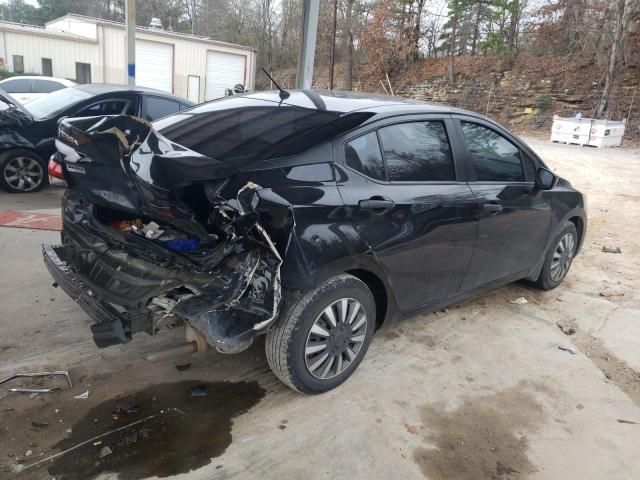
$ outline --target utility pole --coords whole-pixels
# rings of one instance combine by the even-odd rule
[[[301,28],[302,39],[299,53],[298,66],[296,85],[297,89],[310,89],[312,85],[313,70],[316,42],[319,8],[319,0],[303,0],[302,29]]]
[[[125,18],[127,42],[126,63],[125,68],[127,80],[126,82],[127,86],[135,86],[135,39],[136,15],[135,0],[126,0],[125,7]]]
[[[334,85],[334,79],[335,57],[336,38],[337,24],[337,8],[338,0],[334,0],[333,22],[332,31],[332,40],[330,52],[330,58],[329,81],[329,89],[333,91]]]

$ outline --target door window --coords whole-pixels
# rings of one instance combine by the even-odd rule
[[[382,147],[383,155],[390,181],[450,181],[455,180],[455,173],[451,151],[444,123],[440,121],[426,121],[397,124],[379,129],[379,135]]]
[[[13,79],[7,81],[0,84],[0,88],[6,92],[10,94],[15,93],[31,93],[31,80],[27,79]]]
[[[47,80],[33,79],[33,93],[49,93],[65,88],[64,85],[54,81]]]
[[[146,118],[152,121],[180,111],[180,105],[178,102],[163,98],[150,96],[145,98],[146,109]]]
[[[118,115],[124,112],[130,102],[128,100],[121,99],[117,100],[107,100],[96,103],[82,109],[75,115],[79,116],[90,116],[113,115]]]
[[[494,131],[474,123],[462,122],[462,128],[469,150],[476,175],[476,181],[517,182],[525,181],[522,156],[520,150],[508,140]]]
[[[359,172],[371,178],[381,180],[386,180],[386,174],[376,132],[371,132],[367,134],[350,141],[345,144],[345,159],[346,165]]]

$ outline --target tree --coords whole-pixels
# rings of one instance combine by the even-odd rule
[[[624,41],[630,16],[630,12],[636,7],[636,0],[617,0],[614,25],[613,38],[610,49],[608,67],[606,72],[605,83],[602,95],[596,111],[596,116],[601,117],[604,113],[609,103],[612,85],[614,84],[619,64],[620,48]]]

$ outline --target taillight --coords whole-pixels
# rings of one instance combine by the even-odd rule
[[[64,176],[61,164],[58,163],[51,159],[50,158],[48,165],[48,172],[49,176],[54,177],[60,179],[64,179]]]

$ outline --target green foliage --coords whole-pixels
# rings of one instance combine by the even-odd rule
[[[548,110],[550,106],[551,102],[551,95],[547,94],[544,94],[539,96],[536,100],[536,107],[540,112],[544,112]]]
[[[481,48],[485,51],[490,51],[497,55],[504,56],[508,55],[510,53],[507,45],[504,38],[501,34],[496,32],[488,35],[486,39],[481,42]]]

